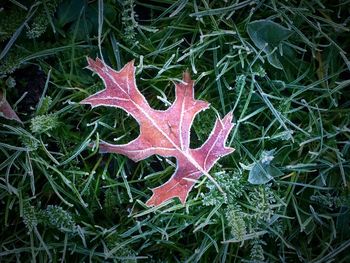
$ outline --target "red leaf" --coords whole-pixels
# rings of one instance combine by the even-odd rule
[[[171,156],[177,158],[177,167],[175,172],[167,182],[156,188],[152,189],[154,195],[146,202],[147,206],[158,205],[177,196],[183,204],[199,176],[205,175],[211,178],[208,172],[220,157],[231,153],[234,149],[224,146],[228,136],[233,126],[232,122],[232,112],[228,113],[223,119],[217,119],[214,129],[205,143],[199,148],[193,149],[189,148],[190,142],[190,128],[197,113],[210,107],[208,102],[194,99],[193,81],[188,72],[184,73],[182,82],[175,85],[176,98],[174,103],[165,111],[157,110],[151,108],[145,98],[136,87],[135,78],[135,68],[132,61],[125,65],[123,69],[118,72],[106,65],[99,59],[93,60],[88,58],[88,68],[98,74],[104,82],[106,88],[82,101],[81,104],[89,104],[93,107],[104,105],[123,109],[134,117],[140,125],[140,135],[134,140],[127,144],[121,145],[114,145],[102,141],[99,146],[101,152],[110,152],[122,154],[135,161],[141,160],[155,154],[166,157]]]
[[[7,101],[5,97],[4,97],[2,92],[0,89],[0,116],[1,116],[7,119],[11,120],[15,120],[21,123],[23,123],[22,122],[17,115],[10,105]]]

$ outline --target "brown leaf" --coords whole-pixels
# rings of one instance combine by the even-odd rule
[[[5,97],[4,98],[3,93],[0,89],[0,116],[1,116],[7,119],[11,120],[15,120],[21,123],[23,123],[22,122],[10,105],[7,101]]]
[[[125,155],[136,162],[155,154],[166,157],[174,156],[177,161],[176,171],[168,181],[159,187],[152,189],[154,195],[146,202],[147,206],[158,205],[176,196],[184,204],[190,191],[199,177],[205,175],[212,179],[208,172],[219,158],[233,152],[234,149],[225,146],[228,135],[233,127],[232,120],[232,112],[228,113],[223,119],[217,119],[213,130],[206,142],[201,147],[194,149],[189,148],[190,142],[190,128],[196,115],[209,107],[209,103],[194,98],[193,81],[187,71],[183,74],[183,82],[175,84],[176,100],[166,111],[152,109],[145,98],[136,87],[135,76],[135,68],[132,61],[125,65],[123,69],[118,72],[106,65],[99,59],[93,60],[88,58],[88,68],[98,74],[104,82],[106,88],[82,101],[81,104],[89,104],[93,107],[100,106],[110,106],[123,109],[137,120],[140,126],[140,135],[134,140],[127,144],[117,145],[101,142],[99,146],[101,152],[111,152]]]

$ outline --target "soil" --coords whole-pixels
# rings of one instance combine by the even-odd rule
[[[38,102],[42,94],[45,84],[46,80],[46,76],[44,72],[40,70],[38,66],[32,65],[27,66],[27,67],[19,69],[14,72],[12,76],[16,81],[15,92],[8,92],[12,95],[8,98],[11,102],[11,104],[16,102],[26,91],[27,93],[26,95],[17,106],[17,111],[21,119],[24,120],[29,119],[31,114],[35,109]]]

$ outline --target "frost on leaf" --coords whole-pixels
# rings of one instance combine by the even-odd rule
[[[119,71],[115,71],[99,59],[95,60],[88,58],[88,68],[99,75],[105,85],[105,89],[83,100],[80,104],[89,104],[93,107],[100,106],[109,106],[123,109],[135,118],[140,126],[140,135],[134,140],[126,144],[120,145],[110,144],[102,141],[99,146],[100,152],[108,152],[122,154],[137,162],[155,154],[165,157],[175,157],[177,161],[176,171],[166,183],[153,189],[153,196],[147,201],[146,206],[157,206],[174,197],[178,197],[182,203],[185,203],[188,194],[194,185],[197,179],[203,175],[210,176],[208,172],[220,157],[230,154],[234,149],[225,146],[228,135],[233,127],[232,120],[232,112],[228,113],[223,119],[218,118],[212,132],[207,140],[201,147],[194,149],[189,148],[190,142],[190,129],[196,114],[208,108],[210,103],[194,99],[193,81],[187,71],[183,75],[183,81],[175,85],[176,100],[167,110],[156,110],[151,107],[136,86],[135,77],[135,68],[132,60]]]
[[[15,120],[18,122],[22,123],[19,117],[18,116],[7,101],[1,90],[0,91],[0,116],[1,116],[7,119],[11,120]]]

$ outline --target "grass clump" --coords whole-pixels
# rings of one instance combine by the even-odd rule
[[[34,1],[10,1],[0,6],[0,88],[6,90],[6,98],[24,124],[0,118],[0,262],[143,262],[348,262],[350,242],[349,172],[350,164],[349,29],[349,1],[157,1],[68,1]],[[82,99],[102,89],[102,82],[86,70],[86,56],[101,57],[116,70],[134,58],[137,69],[136,83],[153,107],[163,110],[175,96],[172,82],[180,79],[183,71],[189,70],[195,82],[195,97],[211,102],[212,109],[198,115],[194,122],[191,137],[191,146],[201,145],[207,138],[216,115],[233,111],[235,126],[227,144],[237,150],[220,161],[210,172],[225,193],[220,193],[213,183],[203,177],[192,190],[185,206],[174,199],[159,207],[147,208],[144,203],[150,197],[152,188],[166,181],[174,171],[173,160],[153,156],[137,164],[120,155],[99,153],[90,146],[102,139],[119,144],[130,141],[138,135],[138,124],[119,109],[100,107],[93,110],[78,104]]]

